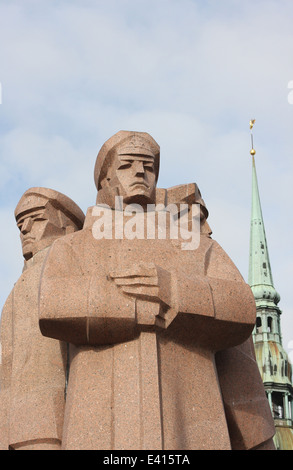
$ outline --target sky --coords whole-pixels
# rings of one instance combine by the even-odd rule
[[[161,147],[159,187],[197,182],[209,211],[209,221],[214,237],[231,257],[246,281],[248,276],[251,195],[250,119],[256,119],[253,131],[259,188],[275,287],[281,296],[283,345],[293,361],[293,301],[291,296],[293,265],[292,241],[293,237],[292,205],[293,95],[293,0],[74,0],[0,0],[0,75],[1,91],[0,118],[0,214],[2,222],[0,262],[0,309],[22,271],[23,261],[18,231],[14,218],[14,210],[24,191],[33,186],[43,186],[62,192],[74,200],[85,211],[95,203],[96,195],[93,174],[97,153],[105,141],[120,129],[149,132]]]

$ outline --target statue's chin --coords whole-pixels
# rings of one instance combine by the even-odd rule
[[[26,261],[28,261],[31,257],[32,259],[33,254],[32,250],[26,249],[24,250],[23,251],[23,256]]]
[[[124,205],[137,204],[142,205],[140,206],[145,206],[148,204],[153,204],[154,202],[150,197],[142,194],[139,194],[132,197],[126,198],[124,198],[123,203],[124,201]]]
[[[141,204],[139,205],[154,204],[155,202],[155,198],[153,194],[146,193],[144,189],[138,189],[135,193],[123,197],[123,203],[126,204]]]

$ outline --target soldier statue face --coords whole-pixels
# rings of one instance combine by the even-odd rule
[[[136,154],[128,154],[120,153],[118,148],[113,156],[112,163],[109,168],[106,177],[105,185],[110,189],[116,189],[116,194],[123,197],[124,202],[128,204],[132,203],[136,203],[144,205],[146,204],[155,202],[156,174],[154,167],[154,157],[150,155]]]
[[[154,170],[154,161],[153,157],[146,155],[131,155],[119,154],[119,150],[114,160],[114,164],[112,168],[112,174],[115,174],[121,189],[121,193],[128,202],[136,200],[144,199],[147,201],[151,201],[156,185],[156,176]]]
[[[97,156],[94,173],[95,184],[98,190],[97,199],[97,204],[106,204],[116,208],[115,200],[116,196],[122,197],[124,205],[133,204],[139,204],[145,208],[147,204],[153,204],[156,200],[156,185],[159,172],[160,148],[153,138],[147,133],[132,131],[119,131],[104,143]]]
[[[22,213],[17,216],[17,224],[20,231],[20,235],[22,246],[23,255],[26,260],[30,259],[33,256],[39,251],[47,247],[56,239],[70,232],[75,230],[73,222],[71,225],[72,230],[68,229],[69,225],[65,223],[65,219],[68,220],[61,211],[53,207],[51,203],[48,200],[42,207],[32,204],[31,208]],[[38,203],[41,201],[38,198]]]

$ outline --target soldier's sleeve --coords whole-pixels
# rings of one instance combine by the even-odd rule
[[[262,449],[275,449],[272,439],[275,433],[274,423],[268,401],[266,397],[263,384],[255,358],[252,336],[241,345],[216,353],[216,364],[229,432],[232,448],[235,450]]]
[[[9,435],[8,418],[9,402],[10,388],[12,364],[12,336],[13,332],[12,328],[13,314],[13,290],[7,299],[2,311],[0,329],[0,450],[8,450]]]
[[[39,306],[39,323],[43,335],[77,345],[96,344],[110,344],[128,340],[138,335],[134,300],[119,292],[114,284],[107,279],[106,272],[98,269],[104,264],[100,256],[101,252],[100,244],[96,242],[94,250],[86,243],[82,237],[87,235],[81,233],[72,235],[76,237],[72,243],[71,238],[67,236],[54,242],[45,261],[40,283]],[[82,250],[92,250],[85,254]]]
[[[14,288],[13,315],[13,355],[10,386],[9,422],[9,445],[11,449],[32,448],[55,448],[60,445],[62,433],[62,427],[64,408],[64,399],[66,356],[66,346],[55,340],[43,337],[39,329],[38,314],[38,295],[39,279],[42,265],[41,263],[26,270],[19,279]]]
[[[195,277],[177,276],[177,302],[176,309],[179,314],[192,314],[198,318],[203,317],[208,320],[210,331],[215,327],[218,336],[222,328],[222,335],[228,347],[237,345],[245,341],[251,333],[255,323],[256,313],[255,302],[250,287],[246,284],[235,265],[221,247],[216,242],[212,241],[206,251],[203,262],[205,263],[205,272],[203,276],[199,277]],[[205,321],[204,327],[207,328],[207,322]]]
[[[86,339],[86,330],[83,324],[86,314],[88,306],[88,291],[90,279],[83,271],[80,265],[80,259],[73,249],[71,245],[62,239],[61,239],[52,244],[44,263],[40,281],[39,298],[39,322],[42,335],[71,342],[81,342]],[[71,332],[71,336],[67,335]]]

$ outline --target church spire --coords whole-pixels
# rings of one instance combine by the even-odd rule
[[[248,282],[251,287],[257,302],[268,305],[273,304],[277,305],[280,300],[280,297],[274,287],[267,242],[261,206],[257,178],[255,160],[255,151],[253,146],[251,150],[252,160],[252,194],[251,217],[250,244],[249,275]]]
[[[293,397],[292,368],[287,354],[282,345],[281,328],[281,311],[278,306],[280,297],[274,287],[264,224],[259,193],[255,161],[255,151],[253,147],[253,139],[251,134],[252,149],[250,153],[252,157],[252,194],[250,242],[249,277],[248,281],[254,295],[256,304],[256,324],[252,335],[254,344],[256,358],[266,393],[274,419],[276,431],[274,439],[277,450],[293,450]],[[251,131],[255,120],[250,122]]]

